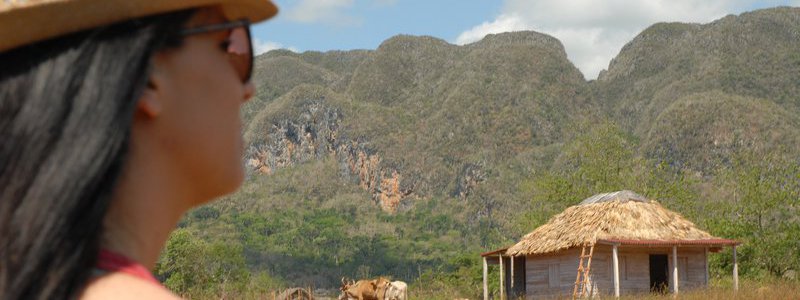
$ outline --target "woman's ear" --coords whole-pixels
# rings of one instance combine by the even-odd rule
[[[157,68],[153,68],[148,78],[147,84],[140,97],[137,103],[137,111],[150,118],[156,118],[161,114],[163,106],[163,88],[164,86],[162,77]]]

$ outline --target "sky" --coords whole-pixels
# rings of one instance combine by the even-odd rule
[[[600,71],[607,68],[611,59],[618,54],[622,47],[644,29],[657,22],[682,22],[707,23],[725,16],[764,8],[780,6],[800,6],[800,0],[546,0],[272,0],[280,9],[279,15],[271,20],[253,27],[254,44],[257,54],[282,47],[296,52],[362,49],[375,49],[385,40],[398,34],[425,35],[439,38],[453,44],[462,45],[478,41],[488,34],[514,31],[531,30],[555,36],[564,44],[568,57],[587,79],[595,79]]]

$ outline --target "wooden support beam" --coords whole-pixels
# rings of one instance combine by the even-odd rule
[[[514,256],[510,256],[510,284],[511,292],[513,295],[514,285]]]
[[[500,296],[500,300],[505,300],[505,289],[504,278],[505,272],[502,254],[499,255],[500,271]]]
[[[738,291],[738,266],[737,257],[736,246],[735,244],[732,248],[733,258],[733,285],[734,291]]]
[[[672,248],[673,256],[673,293],[678,295],[679,291],[679,282],[678,269],[678,265],[677,246],[673,246]]]
[[[489,300],[488,289],[488,267],[487,258],[483,256],[483,299],[485,300]]]
[[[618,248],[618,244],[614,244],[613,247],[613,270],[614,276],[613,280],[614,284],[614,293],[615,297],[619,298],[620,296],[620,288],[619,269]]]
[[[704,248],[705,270],[705,274],[704,276],[706,288],[708,286],[709,282],[709,248],[707,247]]]

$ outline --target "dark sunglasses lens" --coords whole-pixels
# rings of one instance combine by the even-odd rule
[[[245,81],[249,80],[251,72],[253,56],[251,43],[249,34],[246,28],[238,27],[230,31],[228,51],[231,57],[232,62],[241,79]]]

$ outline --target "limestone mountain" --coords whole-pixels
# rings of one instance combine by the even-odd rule
[[[800,112],[800,15],[800,9],[783,7],[744,13],[738,16],[728,16],[708,24],[661,23],[651,26],[628,43],[592,85],[595,103],[603,105],[607,114],[646,141],[646,151],[652,155],[682,166],[708,171],[729,157],[723,153],[750,148],[771,151],[778,148],[799,149],[797,117]],[[692,118],[675,113],[687,109],[687,100],[694,103]],[[690,132],[683,126],[665,126],[664,122],[676,125],[679,119],[693,124]],[[792,123],[788,126],[769,126],[765,133],[765,123]],[[746,116],[735,111],[751,110]],[[784,111],[783,119],[776,111]]]
[[[257,112],[263,110],[266,103],[288,92],[295,87],[301,84],[317,84],[341,89],[346,86],[354,70],[367,55],[369,51],[333,51],[325,53],[311,51],[300,54],[285,50],[275,50],[258,57],[255,63],[253,74],[258,93],[254,99],[247,103],[243,109],[243,120],[248,124]]]
[[[520,191],[519,185],[535,176],[537,170],[557,168],[562,145],[587,125],[602,119],[611,119],[639,141],[635,152],[682,170],[711,174],[724,167],[737,152],[746,151],[800,153],[800,13],[798,8],[775,8],[726,17],[708,24],[659,23],[649,27],[627,44],[596,81],[587,81],[568,59],[561,43],[553,37],[530,31],[490,35],[475,43],[457,47],[437,38],[401,35],[386,40],[375,50],[292,53],[281,49],[258,57],[254,80],[261,89],[257,97],[244,109],[250,168],[261,174],[301,163],[335,157],[341,176],[368,192],[374,202],[388,212],[409,210],[415,199],[437,197],[461,199],[473,215],[512,214],[525,206],[527,194]]]
[[[514,180],[526,176],[530,155],[540,154],[537,149],[558,143],[570,124],[592,113],[588,95],[588,86],[579,71],[568,61],[562,45],[552,37],[532,32],[522,32],[490,36],[480,42],[464,46],[456,46],[431,37],[398,36],[388,40],[362,60],[350,77],[345,69],[337,79],[350,78],[346,89],[337,88],[336,80],[325,83],[318,69],[331,70],[317,67],[310,79],[265,106],[249,125],[246,138],[250,144],[254,167],[267,171],[289,165],[283,161],[305,162],[307,157],[287,154],[308,144],[327,145],[322,152],[316,145],[313,156],[339,155],[344,174],[351,174],[378,199],[396,198],[389,204],[379,201],[383,207],[410,207],[401,203],[406,196],[425,197],[461,194],[465,200],[475,185],[466,183],[466,173],[498,173],[507,166],[523,167],[508,176]],[[315,111],[335,111],[336,119],[317,118],[311,111],[308,100],[318,107]],[[325,131],[318,131],[319,120],[326,120]],[[310,68],[311,64],[295,60],[296,66]],[[358,148],[348,156],[341,153],[349,147]],[[291,131],[282,127],[287,122],[296,124]],[[274,55],[260,60],[275,63]]]
[[[489,35],[475,43],[459,46],[433,37],[400,35],[387,40],[374,50],[293,53],[282,49],[257,56],[253,80],[260,92],[243,109],[248,177],[240,192],[190,214],[181,225],[205,239],[223,239],[242,248],[249,269],[275,274],[290,282],[333,287],[343,274],[362,277],[389,274],[408,281],[433,275],[424,271],[444,269],[466,279],[478,272],[475,253],[508,243],[549,217],[549,213],[597,192],[655,186],[650,197],[666,201],[664,205],[688,215],[709,216],[707,224],[720,226],[732,218],[708,207],[733,207],[726,199],[741,199],[732,180],[751,173],[735,171],[741,154],[785,158],[794,167],[800,158],[800,8],[775,8],[728,16],[708,24],[659,23],[649,27],[627,44],[597,80],[587,81],[568,59],[562,44],[551,36],[529,31]],[[794,195],[791,167],[768,188],[754,179],[750,199],[763,194]],[[795,202],[781,213],[797,215]],[[763,220],[781,220],[776,213],[765,213]],[[769,159],[769,168],[782,166]],[[748,230],[761,226],[739,226]],[[468,289],[480,284],[465,283]]]

